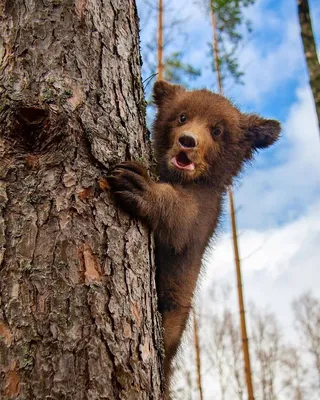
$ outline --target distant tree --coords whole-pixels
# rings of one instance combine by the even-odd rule
[[[314,36],[313,31],[308,0],[297,0],[298,8],[299,22],[300,20],[301,35],[304,51],[305,58],[307,65],[310,82],[311,89],[313,94],[314,102],[318,120],[319,134],[320,136],[320,65]]]
[[[214,57],[215,47],[211,45],[212,51],[213,68],[220,76],[222,86],[226,78],[232,78],[237,83],[242,83],[243,70],[241,71],[238,61],[238,54],[239,48],[244,38],[244,31],[251,32],[251,24],[250,20],[246,19],[244,12],[245,8],[255,3],[255,0],[209,0],[209,9],[211,16],[213,25],[215,25],[215,32],[216,38],[213,42],[219,47],[219,56],[218,60]]]
[[[227,325],[229,318],[229,310],[225,309],[222,315],[216,314],[211,319],[211,323],[210,336],[208,340],[205,353],[211,362],[212,369],[215,373],[217,377],[217,384],[219,385],[220,399],[222,400],[226,400],[230,381],[229,368],[228,340],[227,333]]]
[[[296,325],[296,328],[300,336],[302,347],[307,350],[311,357],[313,362],[313,366],[317,377],[317,382],[316,387],[320,396],[320,300],[312,295],[311,293],[306,293],[293,302],[293,308]]]
[[[203,400],[202,378],[201,367],[201,354],[200,347],[199,332],[198,317],[194,308],[193,309],[192,315],[193,319],[193,329],[194,335],[195,355],[196,362],[197,378],[197,386],[199,397],[200,400]]]
[[[231,381],[231,385],[234,389],[235,395],[237,399],[241,400],[245,400],[245,381],[243,367],[243,363],[242,344],[239,324],[238,319],[233,313],[229,313],[228,318],[226,321],[226,332],[228,336],[229,340],[229,348],[230,358],[229,365],[230,363],[231,376],[233,376],[233,380]]]
[[[209,365],[208,372],[217,383],[218,392],[220,400],[226,400],[232,398],[241,400],[245,399],[245,381],[243,365],[242,343],[239,324],[237,316],[229,308],[231,290],[229,286],[225,285],[213,285],[210,291],[210,297],[213,304],[212,311],[212,315],[203,315],[201,319],[204,323],[200,325],[202,336],[206,338],[203,342],[203,347],[202,356],[204,365]]]
[[[281,366],[281,354],[282,348],[280,327],[275,315],[264,310],[259,309],[252,305],[250,310],[251,332],[251,346],[253,358],[253,366],[255,381],[256,394],[260,400],[274,400],[278,399],[277,392],[277,386],[279,373]]]
[[[295,347],[288,347],[283,349],[281,361],[282,367],[283,386],[283,390],[286,394],[287,398],[293,400],[310,400],[312,395],[307,387],[308,377],[308,371],[305,365],[305,361],[299,349]]]

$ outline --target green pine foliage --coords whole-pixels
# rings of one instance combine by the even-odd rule
[[[255,3],[255,0],[209,0],[211,9],[215,14],[217,27],[217,31],[219,51],[219,63],[222,79],[223,80],[228,77],[233,78],[236,83],[243,83],[241,80],[243,73],[240,69],[237,59],[237,53],[241,41],[242,41],[244,33],[251,33],[251,24],[244,14],[244,9]],[[212,44],[210,44],[212,53],[213,53]],[[215,70],[214,61],[213,63],[213,69]]]
[[[164,70],[165,80],[173,83],[180,84],[185,84],[184,80],[189,79],[193,80],[201,75],[200,69],[194,68],[191,64],[187,64],[183,62],[182,57],[182,52],[173,52],[170,56],[165,58],[164,66]]]

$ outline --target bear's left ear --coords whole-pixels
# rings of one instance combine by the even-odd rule
[[[253,114],[242,114],[242,122],[246,137],[249,139],[252,144],[252,147],[256,149],[260,149],[268,147],[274,143],[279,137],[281,129],[281,125],[278,121],[269,119],[265,119],[257,115]]]
[[[155,82],[153,90],[153,99],[156,105],[159,106],[165,101],[170,100],[172,100],[177,93],[185,91],[185,90],[182,86],[178,85],[171,84],[163,80],[159,80]]]

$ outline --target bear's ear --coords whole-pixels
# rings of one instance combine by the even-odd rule
[[[154,84],[153,93],[153,97],[154,103],[158,106],[160,106],[164,101],[173,99],[175,95],[179,92],[182,92],[186,90],[182,87],[178,85],[171,84],[163,80],[159,80]]]
[[[243,114],[242,117],[243,129],[244,127],[246,137],[251,143],[253,148],[260,149],[268,147],[274,143],[279,137],[281,129],[281,125],[278,121],[269,119],[265,119],[257,115],[253,114]]]

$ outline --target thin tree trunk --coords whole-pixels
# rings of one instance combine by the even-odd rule
[[[203,400],[202,380],[201,377],[201,363],[200,348],[199,337],[199,333],[195,310],[193,308],[193,320],[194,340],[196,359],[197,379],[197,386],[199,394],[199,400]]]
[[[23,1],[1,0],[0,5],[0,301],[0,399],[161,399],[160,325],[157,317],[152,238],[147,230],[138,222],[131,220],[117,209],[104,188],[107,182],[100,177],[115,163],[133,157],[149,162],[150,150],[145,128],[144,101],[140,75],[140,62],[136,8],[133,1],[107,0]]]
[[[231,186],[228,190],[229,196],[230,210],[232,229],[233,244],[236,270],[237,281],[238,295],[240,318],[241,333],[243,354],[244,358],[244,369],[245,373],[246,383],[248,394],[248,400],[254,400],[254,393],[253,388],[251,367],[248,336],[247,333],[245,313],[244,302],[243,289],[241,269],[241,264],[238,245],[237,235],[237,231],[234,202],[233,197]]]
[[[254,400],[254,393],[253,388],[251,367],[250,358],[249,345],[247,333],[245,311],[244,307],[243,290],[241,271],[241,264],[239,252],[237,229],[233,194],[232,187],[228,187],[230,210],[233,246],[236,270],[237,283],[240,319],[242,344],[244,360],[244,367],[248,396],[248,400]],[[218,42],[217,26],[214,5],[214,0],[210,0],[211,8],[210,6],[213,32],[213,47],[214,61],[216,72],[219,92],[222,96],[223,92],[222,79],[221,75]]]
[[[164,78],[164,73],[163,52],[163,0],[158,0],[158,42],[157,46],[158,60],[158,65],[157,70],[158,74],[157,79],[159,80],[163,80]]]
[[[316,45],[313,32],[308,0],[297,0],[298,4],[298,11],[300,23],[302,41],[303,43],[305,57],[307,65],[311,88],[313,95],[317,116],[318,120],[319,132],[320,135],[320,65],[317,53]]]
[[[213,0],[211,0],[211,20],[213,32],[213,39],[212,43],[214,59],[215,73],[216,71],[218,89],[220,94],[222,95],[223,93],[222,85],[222,81],[220,69],[219,53],[218,44],[217,23],[216,20],[215,12],[214,11]]]

